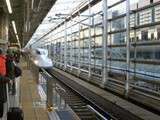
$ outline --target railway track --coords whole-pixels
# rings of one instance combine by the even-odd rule
[[[92,107],[102,115],[106,118],[114,120],[114,119],[119,120],[151,120],[147,118],[151,116],[156,120],[158,119],[159,120],[159,117],[155,114],[140,107],[136,106],[135,107],[130,103],[126,101],[126,103],[120,103],[124,100],[121,101],[121,98],[119,99],[114,100],[114,97],[110,99],[110,97],[108,100],[107,95],[109,98],[110,94],[107,93],[104,97],[103,95],[104,93],[102,92],[101,94],[101,90],[93,87],[93,89],[89,84],[84,83],[88,86],[84,87],[82,83],[79,84],[80,79],[68,74],[68,73],[62,71],[57,69],[51,69],[46,71],[50,74],[59,81],[59,82],[65,84],[63,85],[69,87],[72,92],[74,91],[86,104],[88,107],[88,105]],[[141,114],[136,112],[135,113],[133,109],[137,110],[138,109],[142,111],[143,111],[144,114]],[[128,108],[129,106],[132,108],[130,111]],[[92,92],[96,90],[97,89],[98,91],[96,92]],[[123,106],[119,106],[118,104],[123,104],[121,105]],[[127,106],[128,106],[128,107],[124,107]]]
[[[101,109],[99,108],[84,97],[75,91],[70,87],[63,83],[59,80],[52,74],[47,70],[46,72],[48,72],[54,79],[55,81],[56,79],[56,92],[64,99],[67,104],[76,114],[81,120],[118,120]],[[46,79],[47,76],[43,71],[43,75],[45,76]]]
[[[128,95],[128,100],[133,103],[138,105],[156,114],[160,115],[160,95],[159,91],[155,91],[155,90],[142,86],[134,84],[139,82],[137,81],[141,81],[137,78],[134,78],[137,80],[130,80],[130,91]],[[105,88],[106,90],[111,92],[116,95],[121,96],[119,97],[124,98],[125,82],[125,76],[123,76],[120,74],[116,74],[110,73],[109,76],[108,82],[105,86]],[[88,81],[88,73],[86,71],[82,71],[78,77],[78,70],[74,68],[72,71],[67,71],[66,69],[66,72],[73,75],[74,76],[76,76],[83,80],[95,85],[99,87],[101,87],[101,83],[102,79],[100,75],[94,74],[93,73],[90,79],[92,80]],[[62,70],[64,70],[60,68],[58,66],[57,68]],[[146,82],[150,83],[152,82],[148,82],[146,79]],[[142,83],[143,81],[142,79]]]
[[[61,84],[61,86],[66,90],[64,91],[60,89],[57,90],[57,91],[59,94],[65,101],[76,114],[81,120],[97,120],[95,114],[89,110],[89,107],[88,109],[87,104],[84,100],[71,90],[69,89],[65,86]]]

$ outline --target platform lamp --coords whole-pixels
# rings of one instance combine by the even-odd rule
[[[12,9],[11,5],[10,0],[6,0],[6,2],[8,10],[9,13],[12,14]]]
[[[21,47],[18,34],[17,33],[16,25],[14,20],[12,20],[12,24],[14,32],[16,36],[17,42],[18,43],[20,48],[21,48]]]

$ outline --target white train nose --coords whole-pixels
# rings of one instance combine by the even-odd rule
[[[35,65],[42,68],[46,68],[53,67],[53,65],[52,61],[48,56],[48,50],[39,48],[35,48],[37,49],[31,50],[31,52],[32,60]]]

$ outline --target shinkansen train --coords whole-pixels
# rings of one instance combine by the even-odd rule
[[[40,48],[34,48],[36,49],[31,49],[30,51],[31,59],[35,65],[41,68],[49,68],[53,67],[53,65],[52,61],[48,56],[48,50]]]

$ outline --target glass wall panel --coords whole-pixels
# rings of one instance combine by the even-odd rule
[[[159,14],[160,7],[159,2],[157,6],[151,5],[142,9],[138,9],[138,7],[134,0],[130,0],[131,4],[131,10],[135,10],[130,15],[130,21],[126,21],[126,3],[125,1],[118,4],[108,10],[108,34],[107,48],[108,52],[106,57],[108,66],[106,66],[109,71],[109,77],[110,77],[120,81],[122,77],[124,83],[128,75],[127,74],[127,58],[127,50],[130,54],[128,60],[131,66],[128,71],[130,74],[129,81],[134,84],[142,87],[147,84],[149,84],[146,80],[159,80],[160,76],[160,42],[160,26],[158,22],[160,21],[160,12]],[[64,59],[65,51],[66,53],[67,64],[78,68],[79,60],[80,62],[80,69],[89,70],[89,64],[90,64],[92,69],[91,74],[97,74],[102,75],[102,73],[104,66],[102,66],[103,56],[103,37],[102,39],[103,31],[103,27],[102,22],[103,18],[102,11],[102,1],[91,7],[91,17],[92,21],[91,28],[91,36],[89,34],[89,11],[88,9],[83,12],[80,12],[80,23],[79,20],[78,15],[72,16],[72,20],[67,19],[67,36],[65,37],[65,25],[63,24],[57,28],[50,34],[41,41],[39,45],[43,46],[44,42],[52,47],[48,47],[50,50],[50,55],[54,61],[59,62],[65,63]],[[130,45],[127,49],[127,45],[126,26],[127,22],[130,22]],[[90,37],[91,37],[91,63],[89,61],[89,47]],[[108,2],[109,6],[121,0],[108,0],[111,2]],[[67,37],[67,43],[64,42]],[[80,52],[80,61],[78,56]],[[65,50],[65,46],[68,48]],[[153,84],[149,85],[153,87]]]
[[[111,39],[111,43],[114,44],[118,44],[125,43],[126,39],[125,41],[126,37],[125,39],[126,33],[124,32],[120,32],[118,33],[112,34]]]

